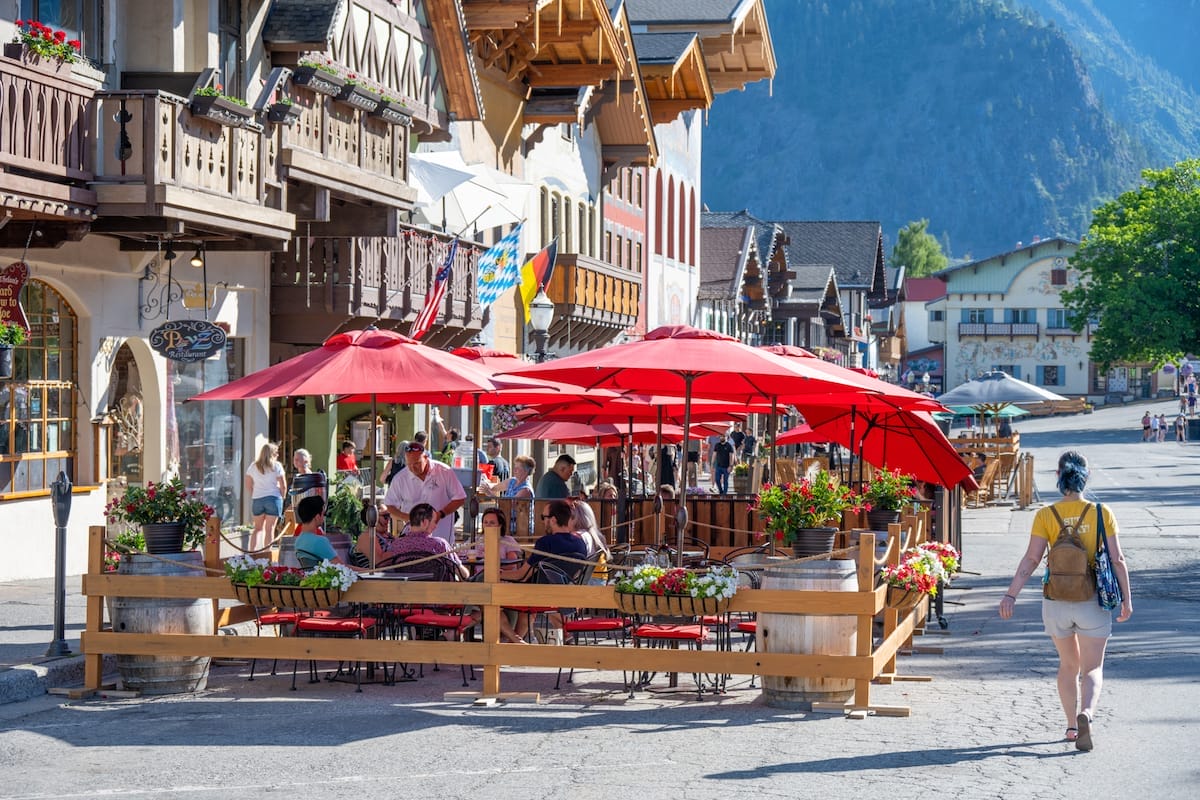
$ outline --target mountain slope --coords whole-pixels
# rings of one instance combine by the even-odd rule
[[[954,255],[984,255],[1012,248],[1016,240],[1058,234],[1077,237],[1085,230],[1095,203],[1137,183],[1141,152],[1104,112],[1077,54],[1057,28],[1044,26],[1032,13],[1014,12],[991,0],[853,0],[837,4],[813,0],[768,3],[772,35],[780,64],[772,98],[762,85],[718,98],[705,133],[704,195],[710,208],[748,208],[762,218],[813,219],[880,219],[889,238],[910,219],[930,218],[930,232],[951,245]]]

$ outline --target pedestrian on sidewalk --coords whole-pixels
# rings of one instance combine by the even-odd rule
[[[1141,420],[1142,430],[1142,441],[1145,442],[1150,440],[1152,418],[1148,411],[1144,413],[1144,414]]]
[[[1112,613],[1102,608],[1094,595],[1090,600],[1076,602],[1042,599],[1042,616],[1046,632],[1051,636],[1059,656],[1057,686],[1061,704],[1067,720],[1066,739],[1075,743],[1077,749],[1087,751],[1093,748],[1091,729],[1102,686],[1105,647],[1112,630]],[[1059,502],[1041,509],[1035,517],[1028,546],[999,608],[1001,619],[1012,619],[1017,594],[1027,583],[1049,548],[1056,542],[1060,527],[1055,511],[1066,525],[1075,525],[1089,556],[1089,566],[1094,566],[1100,507],[1084,500],[1082,496],[1089,474],[1086,457],[1074,451],[1067,451],[1059,458],[1057,486],[1063,497]],[[1102,509],[1108,552],[1123,596],[1117,622],[1126,622],[1133,612],[1128,569],[1119,543],[1117,522],[1108,506]]]
[[[1176,437],[1177,442],[1183,443],[1187,443],[1187,420],[1184,414],[1181,412],[1177,417],[1175,421]]]

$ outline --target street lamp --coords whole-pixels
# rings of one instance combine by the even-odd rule
[[[546,358],[547,354],[546,350],[549,330],[552,322],[556,304],[545,294],[544,289],[540,289],[530,303],[530,320],[533,331],[536,346],[535,361],[541,364]]]

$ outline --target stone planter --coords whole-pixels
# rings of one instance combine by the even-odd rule
[[[407,106],[395,101],[381,101],[378,106],[374,111],[370,112],[372,116],[376,117],[394,125],[410,125],[412,121],[412,112]]]
[[[376,110],[382,101],[382,96],[357,84],[346,84],[336,99],[341,102],[367,112],[372,112]]]
[[[190,103],[190,110],[193,116],[209,120],[230,127],[242,127],[253,119],[254,111],[248,107],[241,105],[221,96],[206,95],[192,97]]]
[[[295,124],[300,118],[303,112],[303,107],[293,103],[274,103],[267,108],[267,120],[276,124],[282,124],[289,127]]]
[[[823,527],[819,528],[800,528],[795,533],[793,543],[793,553],[796,558],[803,558],[825,554],[832,552],[835,539],[838,529],[834,527]]]
[[[335,74],[310,66],[299,66],[293,73],[291,82],[295,85],[303,86],[310,90],[320,94],[335,97],[339,96],[346,85],[345,79]]]

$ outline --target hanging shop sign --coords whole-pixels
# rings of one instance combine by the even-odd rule
[[[19,301],[21,291],[29,277],[30,271],[26,263],[19,261],[11,264],[0,273],[0,323],[13,323],[24,329],[29,331],[29,324]]]
[[[176,362],[191,363],[207,359],[223,348],[228,335],[221,327],[204,320],[173,320],[165,323],[152,331],[149,337],[149,345],[163,357]]]

